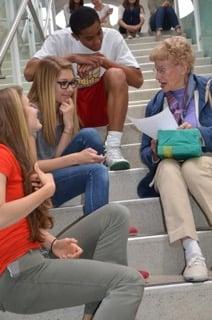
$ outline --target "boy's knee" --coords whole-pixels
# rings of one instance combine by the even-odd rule
[[[108,81],[111,85],[112,85],[116,84],[121,85],[126,83],[127,84],[126,76],[123,70],[119,68],[110,68],[105,72],[105,76],[104,74],[106,85]]]

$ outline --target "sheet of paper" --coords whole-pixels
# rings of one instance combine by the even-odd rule
[[[128,117],[137,128],[139,130],[154,139],[157,139],[157,134],[158,130],[177,129],[178,125],[174,117],[169,109],[170,108],[165,108],[163,111],[153,116],[141,119],[134,118],[130,117]]]

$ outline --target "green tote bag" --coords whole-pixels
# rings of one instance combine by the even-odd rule
[[[202,139],[200,131],[195,128],[193,129],[188,129],[166,130],[158,130],[158,137],[157,152],[158,156],[162,159],[167,158],[172,158],[178,160],[184,160],[196,157],[200,157],[202,153]]]

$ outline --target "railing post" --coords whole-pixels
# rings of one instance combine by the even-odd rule
[[[21,73],[20,60],[19,49],[18,45],[17,34],[15,34],[13,40],[11,44],[11,51],[10,49],[12,68],[13,82],[18,84],[21,85],[22,85]],[[11,24],[15,17],[14,3],[13,0],[5,0],[6,8],[6,14],[9,27],[10,29],[11,25],[9,24]]]
[[[200,14],[199,9],[199,1],[197,0],[193,0],[194,12],[195,27],[196,31],[196,40],[197,46],[199,51],[202,50],[201,33]]]

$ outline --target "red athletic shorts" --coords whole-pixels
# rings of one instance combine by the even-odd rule
[[[104,126],[108,124],[107,107],[107,98],[104,85],[104,79],[102,76],[101,79],[95,84],[89,87],[83,88],[78,88],[77,99],[77,110],[79,118],[80,124],[83,127],[93,127]]]

